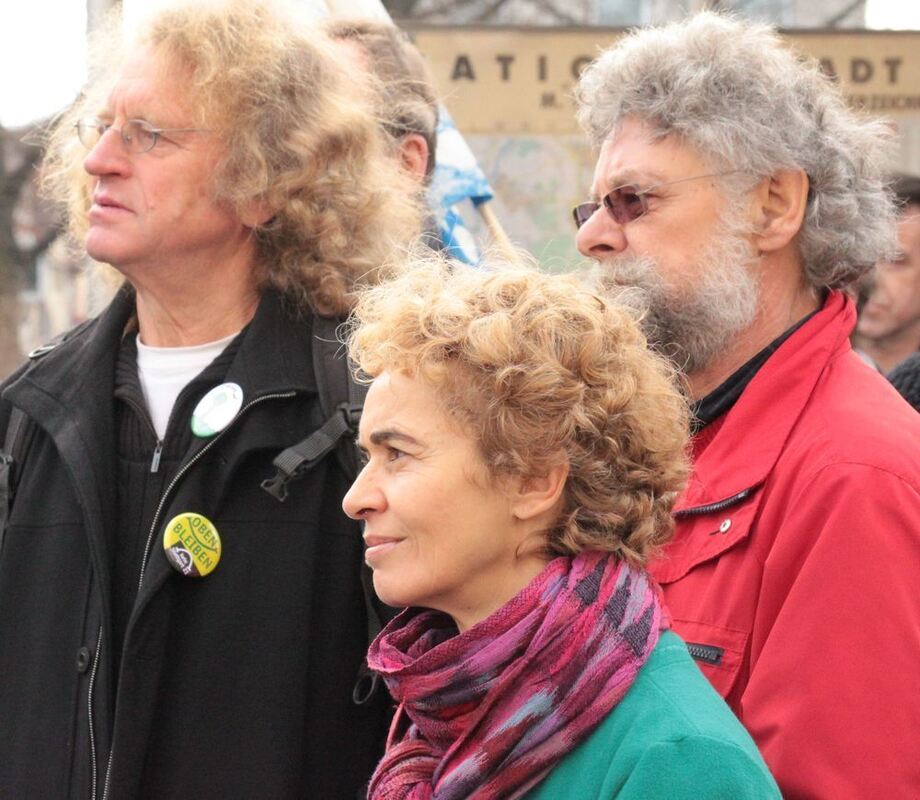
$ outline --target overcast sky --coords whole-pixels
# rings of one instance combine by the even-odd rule
[[[85,3],[81,0],[26,0],[22,2],[8,2],[0,15],[0,124],[9,127],[20,126],[61,109],[73,99],[85,77],[85,36],[86,20]],[[868,0],[867,23],[876,28],[920,29],[920,2],[916,0]],[[123,0],[129,17],[141,3],[148,10],[153,0]]]

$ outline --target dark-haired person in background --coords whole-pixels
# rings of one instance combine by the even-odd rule
[[[337,44],[349,47],[354,60],[378,81],[376,88],[379,93],[378,113],[386,131],[396,146],[403,166],[420,184],[428,184],[434,171],[437,142],[438,106],[432,77],[423,57],[404,32],[391,23],[362,18],[336,18],[324,22],[324,30]]]
[[[327,20],[323,28],[353,63],[369,74],[378,101],[377,112],[381,124],[391,144],[391,152],[403,169],[415,182],[414,192],[423,210],[423,241],[436,251],[443,246],[433,213],[425,207],[428,190],[435,169],[439,112],[433,79],[422,55],[404,32],[392,23],[363,18],[339,18]]]
[[[888,374],[909,356],[920,351],[920,177],[902,176],[895,183],[895,191],[900,207],[898,230],[899,250],[894,258],[880,261],[868,278],[866,300],[861,307],[853,342],[883,373]]]

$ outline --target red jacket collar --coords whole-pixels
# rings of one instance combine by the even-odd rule
[[[676,512],[724,500],[762,483],[775,464],[791,431],[809,400],[820,377],[833,356],[849,348],[848,338],[855,325],[856,315],[853,303],[841,291],[831,291],[819,312],[789,338],[767,361],[724,417],[710,424],[717,427],[715,437],[705,429],[694,439],[694,468],[688,485],[675,506]],[[711,439],[704,449],[698,446],[707,439]]]

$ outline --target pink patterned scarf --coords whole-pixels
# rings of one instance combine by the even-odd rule
[[[624,696],[667,625],[661,609],[659,591],[643,572],[634,570],[607,553],[586,552],[573,558],[557,557],[517,596],[481,623],[459,635],[448,615],[424,609],[407,609],[391,622],[372,644],[367,660],[371,668],[380,673],[399,705],[386,752],[370,783],[370,800],[448,800],[520,797],[536,785],[563,757],[587,737]]]

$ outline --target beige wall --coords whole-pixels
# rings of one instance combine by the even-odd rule
[[[562,268],[575,258],[569,209],[587,193],[594,159],[575,121],[570,93],[580,68],[622,33],[613,29],[439,28],[411,25],[406,26],[429,61],[442,96],[497,192],[495,210],[512,239],[533,251],[549,268]],[[788,37],[801,52],[821,59],[827,70],[835,73],[852,103],[891,119],[901,136],[900,169],[920,174],[920,33],[856,32],[795,32]]]
[[[457,123],[465,133],[490,134],[550,133],[554,134],[577,133],[569,94],[580,69],[621,34],[619,30],[604,29],[490,28],[434,28],[415,25],[407,27],[429,61],[438,84]],[[868,32],[798,32],[788,35],[793,44],[804,53],[819,58],[830,73],[837,75],[852,102],[896,119],[920,117],[920,32],[908,33]]]

